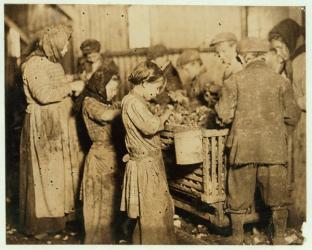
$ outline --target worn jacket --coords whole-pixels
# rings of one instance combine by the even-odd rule
[[[166,69],[165,68],[164,74],[167,80],[167,84],[163,92],[158,95],[156,99],[156,103],[161,104],[165,104],[163,105],[170,103],[170,98],[168,94],[171,91],[175,91],[179,89],[182,89],[182,82],[180,78],[179,74],[177,70],[172,64],[173,63],[169,63],[169,64]]]
[[[296,124],[300,116],[300,111],[296,103],[290,82],[271,70],[265,63],[259,60],[248,64],[245,69],[231,76],[225,83],[221,92],[221,97],[219,101],[216,105],[216,110],[221,120],[227,124],[232,123],[230,134],[227,140],[227,146],[231,148],[230,155],[230,163],[236,165],[251,163],[274,164],[284,164],[287,160],[287,137],[286,124],[293,126]]]

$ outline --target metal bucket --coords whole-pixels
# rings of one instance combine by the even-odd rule
[[[201,129],[185,129],[181,130],[178,130],[174,131],[174,139],[176,159],[177,164],[182,165],[186,165],[199,163],[203,162],[203,158],[202,139],[203,138]]]

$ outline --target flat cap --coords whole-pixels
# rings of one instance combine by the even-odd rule
[[[237,42],[237,38],[236,38],[235,34],[234,34],[230,32],[223,32],[218,34],[214,37],[213,38],[210,43],[210,46],[214,46],[219,43],[223,42],[234,41],[232,42]]]
[[[254,37],[246,37],[239,41],[238,46],[238,50],[240,53],[245,52],[268,52],[270,49],[270,43],[266,40]]]
[[[149,60],[153,60],[159,57],[161,57],[167,54],[168,53],[168,49],[162,44],[158,44],[154,46],[153,46],[149,48],[148,47],[147,54],[147,59]]]
[[[197,60],[201,60],[200,55],[198,51],[194,49],[186,49],[188,50],[184,50],[178,58],[177,61],[177,66],[181,67],[182,66],[190,62],[196,61]]]
[[[101,46],[100,42],[94,39],[88,39],[83,42],[82,43],[80,47],[81,50],[83,54],[87,54],[95,52],[99,52],[101,48]]]

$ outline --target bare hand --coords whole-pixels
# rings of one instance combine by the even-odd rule
[[[216,84],[209,84],[211,85],[207,86],[207,90],[211,93],[219,93],[220,92],[222,87]]]
[[[71,88],[74,93],[75,96],[79,96],[80,94],[83,90],[85,86],[85,83],[84,82],[80,80],[80,81],[71,82],[70,84]]]
[[[162,122],[163,123],[164,123],[169,119],[172,114],[173,116],[173,111],[171,110],[166,110],[160,118]]]
[[[73,82],[74,80],[74,75],[65,75],[65,78],[67,82]]]

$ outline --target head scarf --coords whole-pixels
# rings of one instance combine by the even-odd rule
[[[70,27],[61,24],[61,25],[52,26],[45,29],[42,36],[41,37],[39,43],[39,48],[43,51],[45,55],[50,61],[55,62],[59,62],[62,56],[61,53],[66,43],[70,38],[71,34],[71,30]]]
[[[50,61],[55,62],[59,62],[62,56],[61,53],[66,43],[70,38],[72,32],[71,27],[67,26],[63,24],[60,24],[52,26],[46,28],[38,34],[36,36],[33,40],[31,44],[27,49],[25,55],[28,54],[25,60],[25,62],[29,60],[32,56],[38,56],[47,57]]]
[[[301,35],[305,35],[304,29],[296,22],[292,19],[288,18],[289,19],[285,19],[272,28],[272,29],[269,33],[269,41],[271,41],[276,35],[281,37],[283,41],[289,49],[290,57],[285,63],[284,66],[284,70],[286,74],[286,75],[292,82],[293,78],[293,73],[292,64],[291,62],[296,56],[305,51],[305,45],[302,46],[298,48],[296,48],[298,39]]]
[[[82,105],[84,98],[88,96],[94,98],[100,102],[108,104],[110,103],[107,99],[106,90],[106,86],[114,75],[118,75],[118,68],[115,63],[111,63],[113,64],[106,65],[105,67],[101,66],[92,76],[91,78],[87,83],[85,88],[78,98],[76,99],[74,107],[74,111],[78,113],[82,112],[81,111]]]
[[[269,33],[269,41],[270,41],[277,35],[281,37],[288,48],[290,53],[291,58],[295,52],[296,47],[298,38],[302,35],[304,35],[304,29],[296,22],[292,19],[288,18],[283,20],[275,26],[272,29]]]

